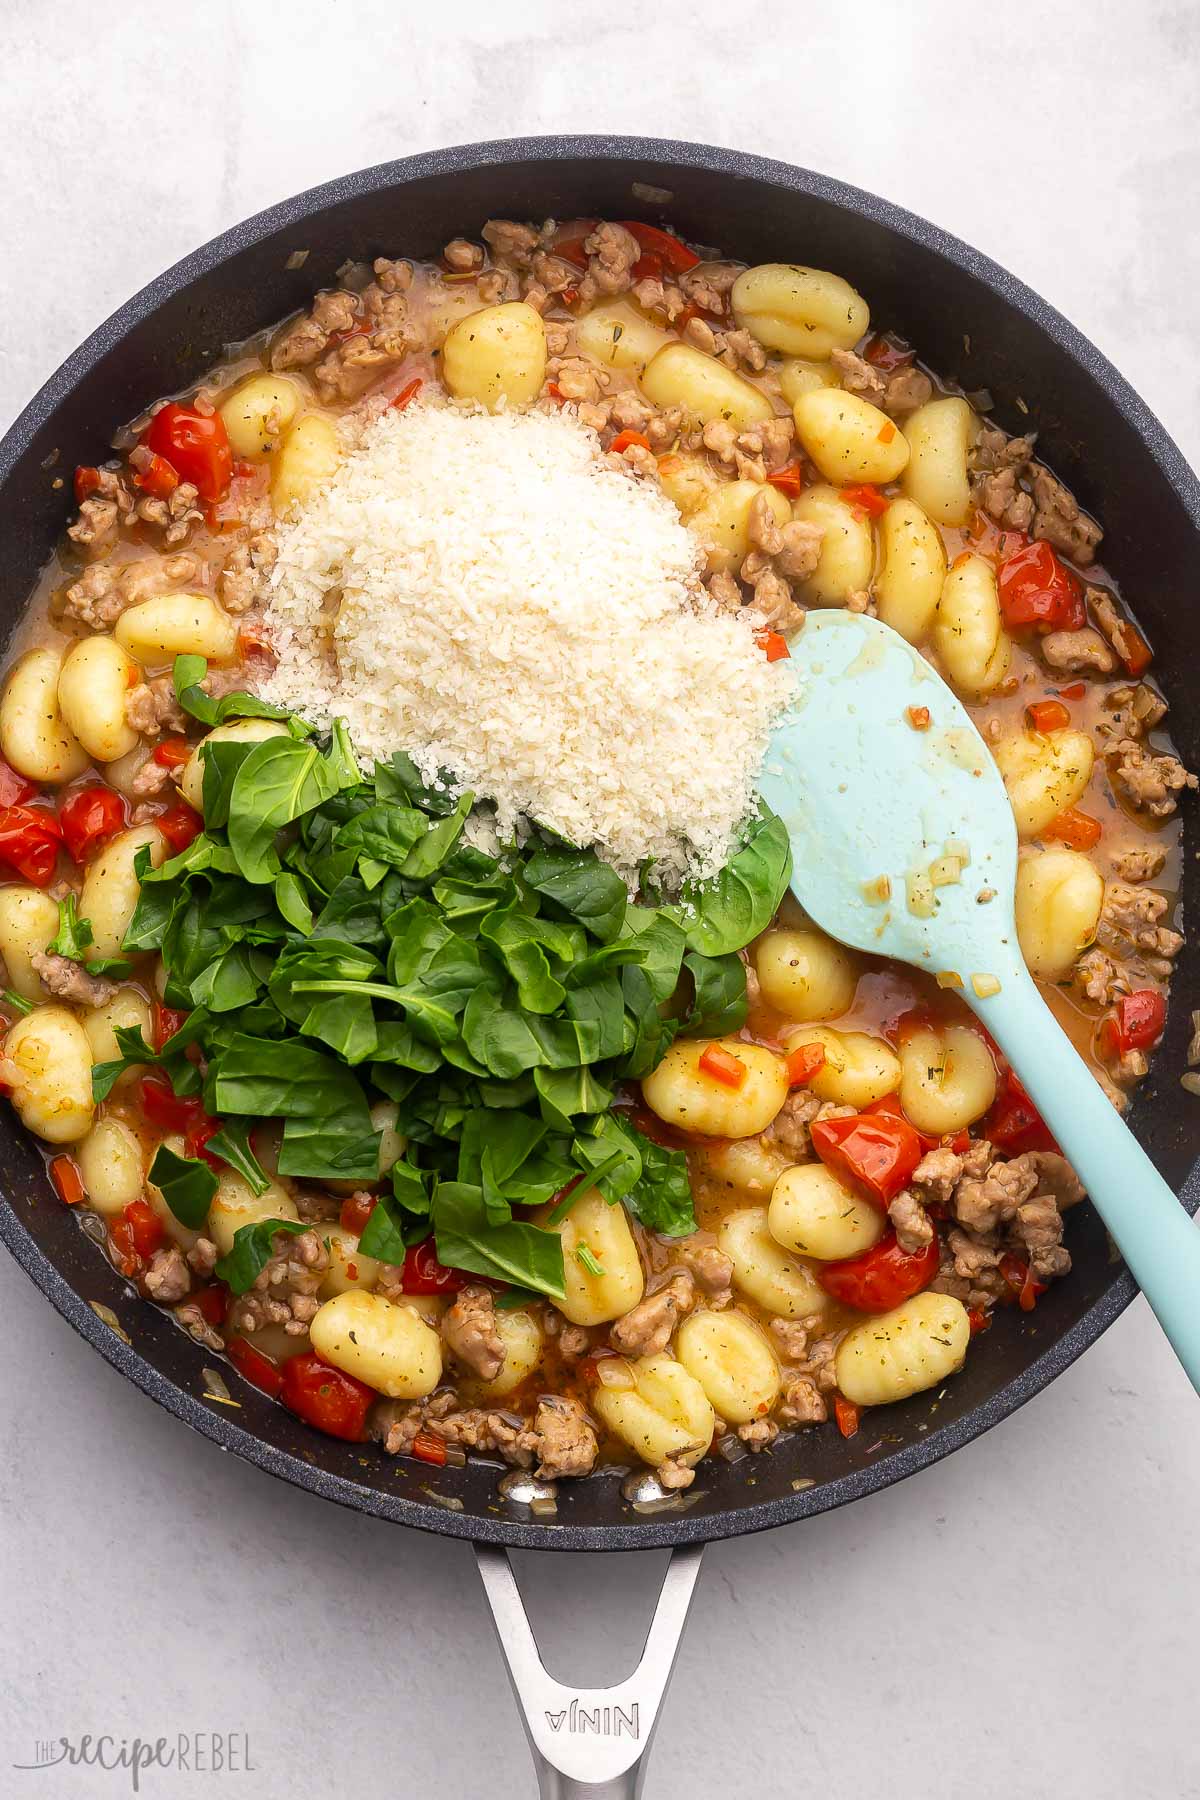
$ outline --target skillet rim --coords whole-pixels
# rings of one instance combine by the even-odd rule
[[[491,166],[587,159],[710,170],[762,186],[804,193],[890,230],[974,278],[1057,346],[1125,418],[1186,513],[1200,547],[1200,483],[1169,434],[1113,364],[1057,310],[996,262],[919,216],[865,190],[798,166],[736,150],[683,140],[566,134],[484,141],[423,152],[344,175],[267,207],[205,243],[149,282],[98,326],[43,384],[0,441],[0,488],[66,397],[110,349],[167,300],[218,268],[229,256],[342,201],[403,187],[422,178]],[[542,1524],[489,1514],[456,1513],[335,1474],[273,1445],[209,1409],[113,1332],[45,1255],[6,1196],[0,1210],[0,1239],[54,1307],[110,1364],[179,1420],[261,1470],[347,1507],[442,1535],[527,1549],[633,1550],[702,1543],[756,1532],[821,1513],[892,1485],[960,1448],[1011,1415],[1073,1363],[1124,1311],[1139,1289],[1125,1269],[1070,1329],[985,1402],[872,1464],[810,1489],[701,1516],[682,1513],[602,1526]],[[1197,1157],[1179,1197],[1190,1214],[1200,1201],[1200,1163]]]

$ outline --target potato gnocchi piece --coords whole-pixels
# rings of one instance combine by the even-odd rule
[[[0,887],[0,956],[7,971],[9,987],[23,998],[33,1001],[46,999],[46,991],[32,961],[34,954],[43,953],[58,931],[59,913],[57,904],[45,891],[30,885],[15,884]]]
[[[80,917],[88,919],[92,927],[94,956],[113,959],[119,955],[140,894],[140,885],[135,868],[136,859],[143,848],[149,848],[151,866],[157,868],[165,861],[167,846],[162,834],[154,825],[142,825],[119,833],[104,844],[88,866],[79,896],[78,909]]]
[[[92,1094],[92,1060],[86,1035],[76,1016],[64,1006],[44,1005],[21,1018],[10,1028],[3,1048],[8,1070],[6,1078],[12,1103],[25,1126],[48,1143],[73,1143],[84,1137],[91,1125],[95,1110]]]
[[[1044,734],[1021,732],[1002,739],[994,746],[993,755],[1007,786],[1020,838],[1027,839],[1040,835],[1064,811],[1076,805],[1087,789],[1093,771],[1094,751],[1091,739],[1086,733],[1067,727]]]
[[[686,414],[705,423],[722,420],[741,431],[772,416],[772,404],[762,392],[713,357],[676,340],[660,350],[644,368],[640,384],[646,397],[659,409],[681,407]]]
[[[359,1235],[339,1225],[321,1226],[320,1234],[329,1254],[329,1267],[321,1282],[318,1292],[324,1298],[357,1289],[373,1291],[378,1281],[381,1266],[376,1259],[362,1253],[359,1247]]]
[[[858,966],[852,955],[819,930],[812,928],[768,931],[758,940],[752,952],[763,998],[767,1004],[790,1020],[801,1023],[834,1018],[848,1011],[853,1002],[858,978]]]
[[[904,496],[892,502],[878,520],[879,566],[872,586],[879,618],[916,646],[924,641],[932,627],[946,575],[946,555],[940,532],[915,501]]]
[[[669,1124],[713,1137],[744,1138],[760,1133],[774,1119],[788,1093],[789,1080],[785,1061],[768,1049],[734,1039],[721,1042],[721,1047],[741,1061],[747,1073],[739,1088],[728,1087],[701,1068],[701,1058],[714,1040],[689,1039],[676,1042],[642,1084],[643,1099],[655,1114]]]
[[[225,664],[234,660],[237,649],[237,625],[210,596],[194,592],[158,595],[128,608],[118,620],[114,630],[115,641],[139,664],[160,669],[172,663],[176,656],[190,654],[204,656],[210,663]]]
[[[230,1169],[219,1173],[217,1189],[210,1204],[207,1223],[207,1234],[223,1255],[232,1251],[235,1234],[243,1226],[274,1218],[296,1220],[299,1216],[295,1201],[282,1185],[273,1181],[262,1194],[255,1194],[249,1184],[240,1174]]]
[[[622,1439],[650,1466],[658,1466],[670,1459],[688,1467],[699,1461],[711,1444],[716,1422],[714,1410],[701,1384],[681,1363],[665,1353],[638,1359],[629,1365],[634,1383],[629,1389],[598,1385],[591,1397],[591,1408],[612,1433]]]
[[[782,1382],[776,1356],[761,1329],[746,1314],[732,1310],[694,1312],[683,1321],[676,1334],[676,1354],[680,1363],[696,1379],[717,1415],[730,1424],[742,1424],[767,1416],[779,1394]]]
[[[417,1399],[432,1393],[442,1375],[441,1337],[412,1308],[396,1304],[375,1293],[353,1289],[325,1301],[311,1321],[309,1337],[313,1348],[322,1359],[390,1398]]]
[[[900,1100],[904,1113],[916,1129],[930,1136],[952,1135],[966,1128],[984,1115],[995,1099],[997,1081],[992,1055],[983,1039],[968,1026],[954,1025],[939,1029],[931,1026],[910,1031],[901,1041],[900,1056],[901,1071]]]
[[[765,1143],[758,1136],[722,1143],[716,1143],[698,1152],[701,1165],[712,1177],[750,1195],[769,1196],[780,1173],[789,1166],[789,1158],[778,1149]]]
[[[454,396],[475,401],[494,412],[505,406],[530,405],[537,397],[545,380],[547,359],[546,332],[540,315],[523,300],[489,306],[464,318],[447,333],[442,352],[442,376]]]
[[[126,721],[125,704],[130,688],[141,679],[141,667],[113,637],[97,635],[80,639],[65,656],[58,679],[58,700],[63,720],[95,763],[108,764],[127,754],[139,743],[139,734]]]
[[[822,1261],[847,1259],[872,1247],[886,1232],[886,1220],[882,1210],[856,1195],[821,1163],[808,1163],[789,1168],[778,1178],[771,1196],[767,1221],[771,1236],[787,1250]]]
[[[18,660],[7,675],[0,697],[0,752],[16,771],[30,781],[60,784],[71,780],[87,769],[89,754],[66,724],[61,711],[58,692],[62,658],[56,650],[33,649]]]
[[[735,572],[750,551],[749,522],[751,508],[761,495],[765,497],[778,525],[789,523],[793,514],[788,500],[770,485],[745,480],[718,483],[697,510],[687,517],[688,528],[697,536],[705,552],[707,572]]]
[[[1015,909],[1018,940],[1030,973],[1040,980],[1059,981],[1069,973],[1081,952],[1093,942],[1104,901],[1105,882],[1088,856],[1062,846],[1022,857],[1017,871]]]
[[[122,1053],[115,1034],[117,1028],[139,1029],[147,1045],[153,1044],[153,1018],[150,1004],[139,990],[131,986],[120,986],[110,1000],[86,1015],[82,1021],[95,1063],[118,1060]],[[138,1077],[136,1071],[131,1069],[118,1079],[117,1088]]]
[[[978,555],[968,554],[958,557],[946,576],[938,604],[933,636],[934,646],[952,685],[966,696],[979,698],[995,690],[1007,675],[1012,655],[1012,642],[1003,630],[996,579],[990,564]]]
[[[800,396],[794,404],[793,413],[797,434],[807,455],[827,481],[836,484],[870,483],[880,485],[896,480],[909,460],[909,448],[905,436],[887,414],[862,397],[837,389],[820,387]]]
[[[899,1401],[938,1385],[963,1366],[970,1337],[970,1324],[966,1308],[954,1297],[925,1291],[890,1312],[868,1319],[850,1330],[837,1349],[835,1361],[837,1385],[846,1399],[857,1405],[876,1406]]]
[[[619,1204],[609,1205],[597,1188],[589,1188],[577,1199],[557,1229],[562,1239],[565,1296],[558,1306],[568,1320],[577,1325],[591,1326],[620,1317],[641,1299],[644,1291],[644,1277],[637,1248],[624,1208]],[[579,1259],[582,1249],[603,1271],[597,1275]],[[546,1207],[537,1222],[545,1225],[552,1207]]]
[[[242,720],[217,727],[206,735],[196,746],[184,767],[179,785],[183,799],[197,812],[203,815],[203,785],[205,766],[202,750],[206,745],[223,742],[256,743],[275,737],[288,735],[287,726],[283,722],[259,718]]]
[[[867,303],[848,282],[836,274],[802,265],[776,263],[757,265],[742,272],[731,290],[731,303],[738,326],[748,330],[764,347],[792,356],[814,359],[828,359],[834,349],[850,349],[866,333],[871,319]]]
[[[905,429],[910,455],[903,476],[903,489],[935,523],[945,526],[965,525],[972,510],[968,455],[975,428],[975,416],[965,399],[953,397],[931,400],[908,416]]]
[[[848,504],[832,486],[821,484],[808,489],[793,503],[792,518],[818,526],[823,534],[818,561],[811,575],[793,584],[797,599],[809,607],[843,607],[852,593],[867,591],[871,583],[875,557],[875,541],[871,519]]]
[[[342,459],[341,441],[332,419],[318,412],[308,412],[301,415],[287,432],[271,459],[270,497],[273,510],[278,517],[284,517],[295,503],[305,504],[330,481]]]
[[[543,1335],[539,1322],[529,1310],[523,1309],[498,1309],[495,1316],[496,1330],[504,1346],[504,1363],[499,1373],[491,1381],[469,1380],[462,1384],[464,1394],[474,1402],[487,1403],[506,1398],[540,1366],[543,1350]]]
[[[663,491],[676,507],[687,523],[724,484],[707,456],[691,452],[673,452],[660,458],[658,462],[659,477]]]
[[[294,423],[302,406],[302,395],[298,384],[283,374],[262,373],[251,376],[239,384],[218,408],[234,457],[259,462],[271,454]]]
[[[105,1117],[96,1121],[75,1148],[75,1157],[90,1206],[104,1217],[115,1217],[142,1195],[144,1177],[143,1156],[139,1140],[126,1124],[114,1117]]]
[[[825,1062],[806,1085],[819,1099],[859,1109],[896,1091],[901,1082],[900,1060],[884,1040],[860,1031],[840,1031],[821,1025],[804,1027],[787,1034],[786,1045],[789,1052],[807,1044],[819,1043],[825,1051]]]
[[[618,300],[608,304],[595,306],[583,315],[576,328],[576,340],[579,351],[605,367],[632,370],[638,375],[660,350],[676,340],[667,332],[656,326],[628,300]]]
[[[786,359],[779,365],[778,374],[781,391],[789,406],[794,406],[801,396],[823,388],[838,388],[841,384],[837,370],[831,362],[796,357]]]
[[[832,1303],[809,1264],[784,1250],[769,1230],[767,1206],[755,1206],[728,1214],[721,1222],[717,1236],[718,1248],[733,1262],[733,1285],[772,1316],[797,1319],[826,1312]]]

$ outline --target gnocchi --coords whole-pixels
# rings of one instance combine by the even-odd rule
[[[287,433],[294,423],[302,406],[302,395],[297,383],[284,375],[271,373],[252,376],[239,384],[218,409],[234,456],[251,461],[262,461],[274,451],[282,435]]]
[[[295,504],[307,504],[331,479],[342,460],[342,444],[333,420],[319,412],[306,412],[300,416],[286,433],[271,459],[270,491],[271,505],[278,516],[285,516]]]
[[[785,1060],[763,1047],[731,1039],[722,1046],[742,1064],[746,1072],[740,1086],[732,1088],[705,1072],[700,1063],[710,1040],[691,1039],[676,1042],[642,1083],[643,1098],[654,1113],[667,1123],[709,1136],[732,1138],[748,1137],[764,1130],[777,1113],[788,1093],[788,1075]]]
[[[781,1378],[776,1356],[761,1329],[742,1312],[731,1309],[718,1311],[705,1310],[692,1313],[679,1327],[677,1338],[677,1358],[702,1389],[717,1416],[734,1425],[766,1417],[780,1394]]]
[[[905,1115],[920,1132],[939,1137],[963,1131],[986,1113],[995,1099],[997,1082],[993,1057],[982,1037],[968,1026],[951,1025],[941,1029],[930,1026],[911,1030],[901,1039],[900,1060],[901,1068],[900,1101]]]
[[[58,692],[63,657],[55,650],[37,649],[28,652],[11,668],[0,694],[0,754],[23,776],[34,782],[64,783],[81,774],[88,766],[89,754],[67,725],[62,715]]]
[[[1019,944],[1030,973],[1040,980],[1059,981],[1068,975],[1081,952],[1093,942],[1104,902],[1105,883],[1098,869],[1085,855],[1064,846],[1023,856],[1017,870],[1015,913]]]
[[[1044,734],[1023,731],[1001,739],[992,751],[1008,790],[1020,839],[1038,837],[1063,812],[1077,805],[1090,783],[1094,760],[1093,744],[1087,733],[1067,727]]]
[[[504,1349],[504,1361],[499,1373],[490,1380],[473,1380],[465,1384],[465,1391],[474,1400],[489,1402],[504,1399],[515,1391],[540,1366],[543,1350],[543,1335],[540,1325],[531,1311],[522,1308],[496,1310],[495,1327]]]
[[[7,1084],[13,1104],[23,1123],[36,1135],[53,1144],[72,1143],[84,1137],[91,1125],[95,1109],[92,1094],[92,1061],[87,1036],[74,1014],[61,1005],[46,1005],[19,1019],[9,1030],[4,1045]]]
[[[915,501],[904,496],[891,502],[877,522],[879,565],[872,585],[879,618],[916,646],[924,642],[931,629],[946,576],[946,554],[940,532]]]
[[[789,1051],[808,1044],[820,1044],[826,1054],[824,1064],[808,1079],[807,1088],[819,1099],[859,1109],[896,1091],[900,1084],[901,1074],[899,1058],[884,1040],[860,1031],[839,1031],[826,1026],[808,1026],[788,1033],[786,1043]]]
[[[325,1301],[310,1323],[310,1337],[313,1348],[325,1361],[390,1398],[419,1399],[431,1393],[442,1376],[441,1337],[410,1307],[397,1305],[375,1293],[353,1288]]]
[[[1012,650],[1011,640],[1003,629],[996,580],[990,564],[978,555],[966,554],[957,559],[946,576],[938,604],[933,638],[934,646],[952,685],[970,697],[981,697],[996,689],[1008,673]]]
[[[197,592],[158,595],[128,608],[118,620],[114,632],[115,641],[139,664],[158,669],[171,664],[177,655],[197,654],[218,665],[233,661],[237,647],[237,626],[212,597]]]
[[[75,1148],[75,1156],[89,1204],[104,1217],[117,1216],[142,1195],[144,1174],[142,1151],[138,1139],[126,1124],[114,1117],[105,1117],[96,1121]]]
[[[92,951],[97,958],[114,958],[119,955],[140,894],[140,885],[135,866],[141,851],[149,850],[150,867],[158,868],[165,859],[167,846],[162,834],[155,825],[135,826],[114,836],[100,849],[87,868],[79,896],[79,914],[90,922],[92,933]]]
[[[207,1233],[223,1256],[231,1251],[236,1233],[243,1226],[274,1218],[296,1220],[299,1216],[295,1201],[278,1181],[272,1181],[263,1193],[257,1195],[242,1175],[231,1169],[220,1172],[217,1189],[210,1204],[207,1222]]]
[[[7,971],[9,987],[27,1001],[44,1000],[46,991],[32,960],[35,955],[43,953],[58,931],[59,907],[41,888],[16,884],[0,888],[0,956]]]
[[[866,1320],[849,1331],[836,1351],[835,1366],[838,1386],[847,1400],[864,1407],[898,1402],[940,1384],[963,1365],[970,1336],[970,1324],[966,1308],[954,1297],[924,1291],[890,1312]]]
[[[588,1189],[578,1198],[558,1228],[562,1240],[565,1296],[559,1307],[567,1319],[576,1325],[591,1326],[619,1317],[641,1299],[644,1291],[644,1277],[637,1248],[623,1207],[608,1204],[598,1189]],[[589,1259],[601,1272],[587,1266]]]
[[[347,1230],[339,1224],[323,1227],[321,1234],[329,1255],[329,1266],[323,1277],[318,1292],[326,1298],[355,1289],[371,1290],[377,1285],[380,1271],[380,1262],[360,1251],[358,1234]]]
[[[476,401],[492,411],[505,406],[526,405],[536,398],[545,377],[547,354],[545,328],[537,311],[521,300],[488,307],[463,319],[447,333],[442,354],[442,374],[451,393],[460,398]]]
[[[797,398],[793,410],[797,434],[806,453],[826,480],[832,483],[860,483],[883,484],[896,480],[910,458],[906,437],[888,415],[860,396],[837,389],[819,386]]]
[[[639,374],[658,352],[673,341],[669,333],[656,326],[638,309],[628,301],[619,300],[590,309],[579,322],[576,335],[579,350],[603,366],[618,369],[627,369]]]
[[[903,474],[904,491],[937,525],[962,526],[969,518],[972,504],[968,460],[976,420],[966,400],[953,397],[930,400],[909,416],[905,430],[910,455]]]
[[[758,940],[754,952],[754,963],[764,1001],[791,1021],[803,1023],[834,1018],[848,1011],[853,1003],[859,969],[851,953],[814,928],[770,931]]]
[[[644,368],[640,384],[647,398],[660,409],[679,407],[686,414],[705,423],[722,420],[742,431],[772,416],[771,403],[761,391],[713,357],[683,343],[673,342],[658,352]]]
[[[847,1259],[871,1248],[884,1234],[887,1224],[880,1208],[857,1196],[820,1162],[795,1165],[781,1173],[772,1192],[766,1220],[771,1236],[787,1250],[822,1261]]]
[[[796,1320],[827,1311],[832,1304],[809,1264],[784,1249],[769,1229],[767,1206],[755,1206],[729,1213],[722,1219],[717,1238],[718,1247],[733,1265],[732,1282],[746,1297],[773,1315]]]
[[[125,701],[131,687],[141,679],[141,668],[115,638],[99,635],[81,639],[63,660],[58,681],[58,701],[63,720],[93,761],[108,764],[127,754],[139,741],[139,735],[126,720]]]
[[[785,497],[768,484],[740,480],[718,485],[687,519],[688,528],[698,537],[705,553],[708,572],[733,572],[738,568],[751,548],[749,532],[751,508],[761,495],[774,516],[776,524],[781,525],[790,521],[791,509]]]
[[[793,519],[818,527],[822,534],[817,564],[811,574],[794,584],[797,597],[810,607],[844,607],[852,594],[866,592],[871,584],[875,558],[874,532],[869,516],[849,505],[832,486],[820,484],[807,489],[793,504]]]
[[[851,349],[869,328],[868,304],[846,280],[830,272],[793,264],[761,264],[743,271],[732,287],[731,302],[736,321],[768,349],[807,359],[827,359],[834,349]]]
[[[113,997],[87,1014],[82,1021],[95,1063],[119,1060],[122,1054],[114,1032],[119,1028],[140,1030],[147,1045],[153,1043],[153,1018],[150,1004],[139,990],[132,986],[119,986]],[[119,1078],[118,1087],[136,1076],[132,1068]]]
[[[700,1163],[708,1174],[738,1191],[753,1195],[769,1196],[778,1177],[789,1164],[789,1159],[782,1151],[766,1144],[758,1136],[710,1145],[699,1152]]]
[[[833,388],[841,385],[836,370],[831,362],[796,357],[785,359],[779,366],[778,375],[782,394],[789,406],[793,406],[801,396],[822,388]]]
[[[610,1431],[622,1439],[650,1466],[659,1466],[669,1461],[688,1467],[701,1459],[711,1444],[716,1422],[714,1410],[700,1382],[681,1363],[665,1353],[641,1358],[630,1365],[633,1381],[629,1388],[599,1385],[592,1396],[592,1408]]]

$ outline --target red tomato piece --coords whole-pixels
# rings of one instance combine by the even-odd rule
[[[889,373],[914,361],[915,352],[901,341],[885,334],[872,334],[863,351],[864,359],[874,367],[885,373]]]
[[[361,1235],[376,1205],[377,1197],[365,1192],[358,1192],[343,1201],[340,1213],[340,1223],[343,1229],[355,1235]]]
[[[1135,1049],[1144,1050],[1153,1047],[1158,1041],[1165,1027],[1166,1005],[1164,995],[1154,990],[1147,989],[1135,991],[1118,999],[1114,1012],[1103,1020],[1100,1028],[1101,1044],[1104,1055],[1118,1056]]]
[[[804,486],[803,470],[799,461],[795,461],[767,475],[767,482],[790,499],[798,497]]]
[[[24,802],[36,796],[39,791],[37,785],[24,778],[6,762],[0,759],[0,808],[7,808]]]
[[[1086,624],[1086,617],[1081,584],[1045,541],[1034,540],[1003,559],[998,572],[999,599],[1005,626],[1013,632],[1040,626],[1055,630],[1078,630]]]
[[[548,246],[549,253],[563,258],[582,270],[587,270],[589,258],[584,246],[586,240],[594,230],[598,222],[593,219],[569,221],[560,228],[560,233],[553,238]]]
[[[905,709],[906,717],[911,728],[917,731],[925,731],[929,729],[931,721],[930,708],[923,706],[910,706]]]
[[[437,1259],[434,1238],[429,1238],[408,1248],[402,1270],[402,1288],[404,1292],[416,1294],[436,1294],[457,1292],[472,1278],[463,1272],[443,1266]]]
[[[801,1046],[787,1055],[786,1059],[790,1087],[806,1085],[820,1070],[826,1062],[826,1053],[823,1045],[819,1043],[810,1043]]]
[[[1075,808],[1070,808],[1062,813],[1045,828],[1042,835],[1062,842],[1074,849],[1085,850],[1092,848],[1102,837],[1102,827],[1099,821]]]
[[[415,377],[404,386],[390,403],[390,410],[404,410],[424,385],[421,377]]]
[[[191,1125],[185,1135],[185,1144],[184,1153],[189,1158],[202,1160],[214,1169],[224,1167],[223,1159],[206,1149],[207,1141],[220,1129],[220,1122],[202,1113]]]
[[[745,1081],[747,1072],[746,1065],[738,1058],[720,1044],[710,1044],[701,1054],[698,1064],[699,1069],[710,1078],[731,1089],[739,1089]]]
[[[364,1383],[324,1362],[312,1352],[290,1358],[283,1367],[281,1397],[285,1405],[307,1423],[330,1436],[359,1443],[364,1438],[367,1412],[378,1394]]]
[[[155,1020],[153,1038],[153,1048],[160,1052],[167,1041],[181,1029],[189,1015],[184,1011],[167,1007],[161,1003],[157,1003],[155,1011]]]
[[[992,1321],[991,1311],[977,1307],[968,1310],[968,1318],[971,1336],[978,1335],[990,1328]]]
[[[919,1132],[904,1118],[883,1113],[862,1113],[852,1116],[815,1122],[810,1129],[811,1145],[826,1165],[883,1211],[907,1183],[925,1151]]]
[[[858,1404],[850,1401],[840,1394],[836,1394],[834,1400],[834,1413],[838,1429],[844,1440],[852,1437],[859,1431],[864,1408]]]
[[[790,658],[790,652],[786,640],[780,633],[767,629],[754,632],[755,642],[764,652],[767,661],[772,662]]]
[[[21,804],[0,808],[0,861],[35,886],[47,888],[54,876],[62,835],[58,819],[48,809]]]
[[[890,1233],[869,1250],[856,1257],[820,1265],[816,1274],[821,1286],[838,1302],[871,1314],[887,1312],[927,1287],[937,1273],[940,1260],[939,1242],[936,1236],[927,1246],[915,1252],[907,1252],[901,1248],[894,1233]]]
[[[183,801],[179,801],[157,816],[153,822],[163,834],[173,852],[178,854],[187,848],[203,829],[203,820],[201,815]]]
[[[233,459],[224,424],[218,414],[206,415],[188,407],[169,402],[155,414],[141,439],[142,444],[171,465],[181,480],[194,484],[203,500],[217,503],[228,490],[232,479]]]
[[[97,467],[80,465],[76,467],[74,475],[74,491],[76,503],[80,505],[98,491],[100,484],[100,472]]]
[[[162,1220],[147,1201],[139,1198],[128,1204],[121,1215],[127,1224],[136,1254],[145,1261],[149,1261],[165,1240],[165,1228]]]
[[[80,1172],[74,1160],[68,1155],[61,1154],[50,1160],[49,1175],[59,1197],[67,1206],[75,1206],[83,1203],[87,1197]]]
[[[70,854],[77,863],[83,864],[106,839],[124,828],[128,821],[128,807],[123,797],[110,787],[95,783],[74,791],[62,803],[58,817],[58,823]]]
[[[1029,704],[1026,708],[1027,722],[1034,731],[1043,734],[1069,726],[1071,719],[1070,710],[1058,699],[1046,699]]]
[[[200,1100],[194,1097],[179,1097],[174,1092],[165,1076],[155,1073],[142,1077],[140,1084],[140,1097],[142,1110],[150,1123],[167,1131],[185,1136],[195,1128],[200,1121],[207,1118]]]
[[[651,448],[649,441],[644,434],[634,430],[627,429],[621,431],[613,440],[609,447],[610,454],[620,454],[635,444],[649,452]]]
[[[846,487],[841,490],[841,497],[847,504],[866,513],[872,517],[879,517],[891,503],[890,498],[882,493],[875,484],[863,483]]]
[[[152,754],[154,761],[161,766],[169,768],[179,768],[189,761],[195,746],[184,737],[172,736],[163,739],[156,745]]]
[[[434,1466],[445,1466],[447,1459],[447,1446],[445,1440],[430,1431],[420,1430],[414,1438],[411,1447],[411,1454],[421,1460]]]
[[[995,1147],[1013,1156],[1029,1151],[1058,1151],[1057,1144],[1014,1072],[1008,1069],[1003,1075],[995,1102],[979,1128],[980,1136],[989,1139]]]
[[[172,464],[160,455],[152,452],[145,466],[134,469],[133,480],[134,485],[154,498],[167,498],[179,486],[180,476]]]
[[[700,258],[675,235],[660,228],[637,221],[621,221],[623,226],[636,240],[645,252],[660,259],[663,266],[674,274],[679,274],[695,266],[700,262]]]
[[[128,1220],[122,1214],[108,1220],[108,1238],[113,1261],[119,1272],[127,1278],[132,1278],[140,1272],[142,1264],[136,1250],[132,1228]]]
[[[1002,1256],[999,1265],[1000,1271],[1022,1310],[1031,1311],[1035,1307],[1037,1300],[1046,1290],[1047,1284],[1041,1282],[1033,1276],[1028,1262],[1013,1253]]]
[[[223,1323],[228,1310],[229,1296],[227,1290],[220,1284],[214,1283],[194,1290],[188,1297],[188,1303],[195,1306],[207,1324],[216,1327]]]
[[[227,1341],[226,1352],[231,1362],[241,1375],[252,1384],[272,1397],[278,1397],[283,1385],[283,1374],[277,1363],[256,1348],[243,1337],[233,1337]]]
[[[1057,692],[1062,699],[1074,702],[1085,698],[1087,691],[1087,683],[1081,680],[1070,683],[1058,689]]]

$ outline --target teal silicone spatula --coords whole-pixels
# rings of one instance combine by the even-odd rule
[[[793,892],[817,925],[844,944],[962,980],[961,996],[992,1033],[1085,1186],[1196,1388],[1200,1392],[1200,1235],[1050,1012],[1026,969],[1017,940],[1014,914],[1017,838],[1013,812],[998,768],[964,706],[921,655],[888,626],[863,614],[813,611],[790,649],[798,682],[797,700],[773,735],[759,784],[762,795],[788,826],[794,857]],[[949,843],[966,847],[969,859],[957,883],[937,887],[931,916],[923,876]],[[928,708],[928,728],[915,730],[908,709]]]

